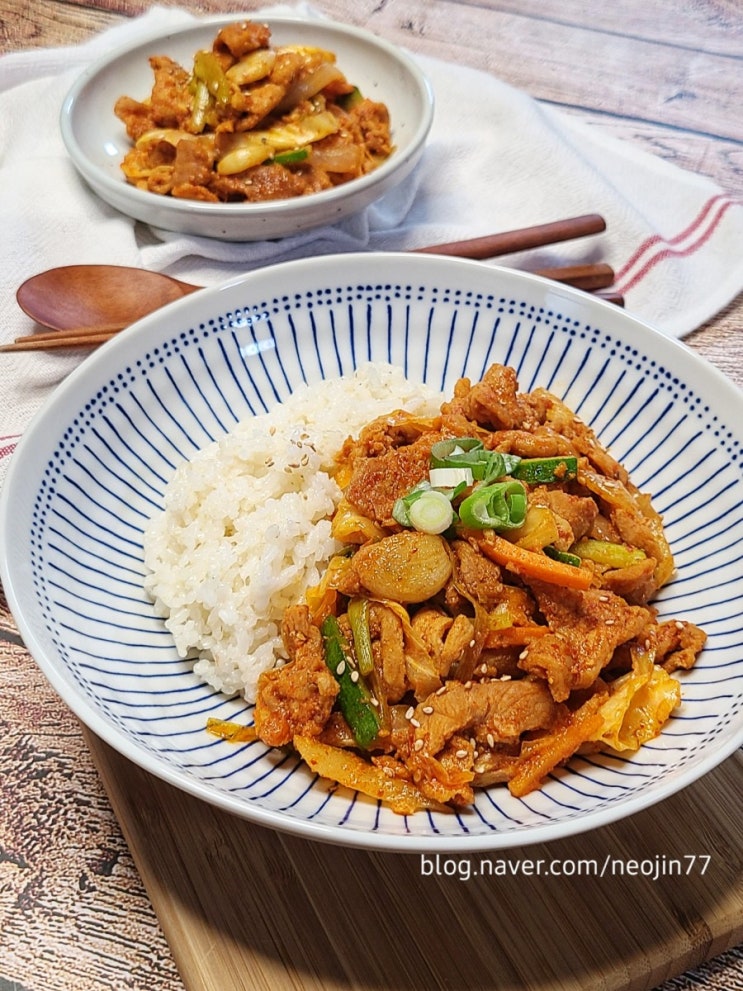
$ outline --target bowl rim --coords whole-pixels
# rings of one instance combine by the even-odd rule
[[[290,28],[311,26],[341,37],[345,36],[378,48],[405,68],[418,93],[423,110],[404,153],[397,155],[393,152],[378,168],[348,183],[304,196],[256,203],[212,203],[203,201],[176,199],[140,189],[128,183],[123,176],[115,179],[85,154],[75,132],[75,124],[81,97],[88,86],[114,62],[142,48],[183,35],[207,31],[250,17],[233,13],[196,18],[190,23],[174,28],[154,31],[122,45],[91,63],[71,85],[63,101],[59,116],[59,125],[63,143],[75,166],[83,176],[118,197],[131,197],[132,203],[146,209],[148,204],[153,204],[166,215],[188,214],[197,217],[221,219],[247,219],[259,215],[270,218],[282,215],[300,202],[307,209],[318,203],[332,205],[350,195],[374,188],[416,155],[425,143],[433,123],[435,99],[430,81],[408,51],[365,29],[334,20],[283,15],[268,15],[260,22]]]
[[[0,546],[0,572],[8,602],[31,656],[65,703],[76,712],[90,730],[145,770],[222,810],[234,813],[255,823],[309,839],[345,846],[391,852],[468,852],[506,849],[565,838],[613,823],[648,808],[700,779],[743,745],[743,724],[723,745],[713,748],[693,768],[684,768],[625,802],[584,812],[579,817],[530,827],[522,832],[457,836],[344,830],[337,826],[284,816],[280,812],[247,803],[244,799],[211,789],[205,783],[148,752],[90,706],[82,693],[68,685],[59,666],[46,657],[22,608],[8,554],[7,541]],[[108,355],[126,357],[129,343],[146,342],[154,326],[167,335],[169,318],[194,306],[195,297],[184,297],[139,320],[75,369],[45,403],[24,432],[12,460],[0,496],[0,523],[9,521],[12,492],[21,482],[24,468],[18,453],[32,450],[36,438],[54,418],[57,406],[70,398],[81,381],[92,375],[94,382],[108,363]],[[362,279],[366,285],[375,277],[369,267],[379,257],[394,266],[418,265],[454,272],[458,269],[484,268],[481,262],[437,256],[422,256],[404,252],[377,251],[328,255],[287,261],[245,273],[200,291],[195,298],[215,303],[224,292],[258,282],[265,276],[283,278],[284,284],[291,285],[291,273],[301,268],[338,272],[338,265],[351,268],[343,277]],[[533,274],[498,266],[486,266],[513,286],[544,285],[564,298],[579,300],[590,309],[599,308],[626,329],[629,341],[640,347],[646,334],[677,360],[680,373],[700,368],[724,401],[726,395],[741,401],[741,392],[715,365],[634,315],[618,309],[610,303]]]

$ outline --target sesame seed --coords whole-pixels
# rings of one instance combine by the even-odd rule
[[[359,682],[359,672],[355,670],[353,670],[350,675],[351,681],[355,683]]]
[[[609,619],[605,620],[605,626],[611,626],[615,624],[615,620],[613,619]]]
[[[423,707],[422,712],[427,715],[433,714],[434,710],[433,706],[428,705]]]
[[[335,671],[338,676],[341,676],[344,672],[346,667],[346,663],[342,659],[336,667]]]
[[[500,679],[500,680],[504,682],[509,681],[513,678],[510,674],[503,674]]]
[[[461,750],[457,750],[455,756],[460,759],[466,758],[467,754],[467,750],[463,749],[459,749]]]
[[[675,623],[676,629],[680,630],[684,630],[685,625],[684,623],[678,620]]]
[[[473,638],[474,639],[470,640],[469,645],[470,648],[474,647],[476,643],[476,640]]]
[[[492,733],[488,733],[487,736],[487,741],[488,745],[490,748],[494,748],[495,744],[495,742],[494,737]]]
[[[373,697],[370,701],[372,706],[376,708],[378,708],[380,704],[378,700],[379,699],[377,699]]]
[[[609,596],[607,595],[601,595],[598,597],[600,602],[608,602],[609,600]]]
[[[479,756],[479,752],[476,748],[473,752],[473,759],[477,759]]]
[[[519,660],[521,660],[525,659],[528,655],[528,648],[525,648],[519,655]]]
[[[469,690],[472,686],[472,682],[473,681],[469,680],[464,683],[464,687]]]
[[[414,727],[416,728],[420,728],[421,724],[416,718],[411,718],[410,720],[410,724]]]
[[[438,689],[436,690],[435,695],[439,696],[446,692],[446,687],[447,686],[443,685]]]
[[[414,745],[414,749],[415,751],[419,751],[423,748],[424,744],[424,743],[423,739],[417,739]]]
[[[412,719],[414,712],[415,711],[413,706],[411,706],[406,710],[405,715],[405,719],[408,720]]]

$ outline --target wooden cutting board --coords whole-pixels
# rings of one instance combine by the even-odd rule
[[[567,839],[489,855],[427,857],[359,851],[315,843],[254,825],[200,802],[141,770],[85,730],[86,738],[188,991],[318,991],[442,989],[453,991],[636,991],[648,989],[743,941],[743,752],[738,752],[707,777],[657,806],[611,826]],[[612,858],[602,877],[595,875]]]

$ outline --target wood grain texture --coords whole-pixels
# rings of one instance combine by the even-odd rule
[[[743,196],[743,32],[743,9],[735,2],[700,2],[679,5],[670,0],[659,0],[651,6],[641,0],[622,0],[618,4],[598,5],[587,0],[568,0],[564,3],[508,0],[493,0],[477,3],[454,0],[355,0],[316,0],[314,6],[329,16],[365,27],[413,51],[483,69],[532,94],[684,167],[715,178],[727,191]],[[125,16],[140,14],[150,5],[144,0],[97,0],[82,5],[58,0],[36,0],[31,9],[23,0],[4,0],[5,16],[0,26],[0,50],[73,43]],[[201,14],[260,9],[263,0],[204,0],[181,3],[165,0],[162,5],[187,7]]]
[[[737,839],[740,804],[736,789],[743,772],[743,755],[736,755],[711,775],[660,805],[613,826],[567,840],[468,858],[384,854],[342,849],[277,834],[216,810],[147,775],[103,744],[91,739],[93,753],[189,991],[218,991],[243,974],[244,986],[252,988],[389,989],[522,989],[537,991],[558,988],[646,989],[743,939],[743,847]],[[589,876],[591,861],[602,866],[608,853],[624,866],[639,859],[660,876]],[[552,866],[563,875],[502,877],[489,874],[502,862],[515,871],[528,861]],[[681,874],[661,876],[676,857],[684,866]],[[707,868],[689,866],[693,856],[711,857]],[[204,857],[193,858],[192,850],[206,850]]]
[[[339,850],[272,833],[214,811],[143,773],[81,729],[35,667],[0,599],[0,794],[0,991],[238,991],[255,988],[267,991],[412,991],[418,989],[529,991],[636,991],[662,985],[662,991],[732,991],[743,988],[743,947],[727,949],[743,939],[743,833],[740,829],[742,758],[735,755],[710,776],[654,809],[583,838],[510,853],[509,857],[577,858],[610,853],[619,858],[704,854],[712,857],[707,873],[665,878],[493,878],[423,877],[419,858]],[[619,0],[608,4],[579,0],[315,0],[314,5],[331,17],[365,27],[415,52],[483,69],[595,127],[713,180],[735,196],[743,197],[743,6],[739,0]],[[1,0],[0,51],[73,44],[151,5],[145,0]],[[740,298],[685,341],[743,387],[743,302]],[[261,0],[160,0],[198,13],[249,12],[265,5]]]
[[[3,701],[0,720],[0,989],[17,982],[18,991],[93,991],[145,987],[154,991],[170,991],[178,985],[174,962],[81,733],[79,723],[58,698],[22,647],[4,598],[0,596],[0,680]]]

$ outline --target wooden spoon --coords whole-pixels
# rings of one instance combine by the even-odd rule
[[[30,278],[19,287],[16,294],[21,309],[36,322],[53,330],[75,329],[85,334],[104,334],[120,330],[162,306],[201,288],[160,273],[131,267],[107,265],[70,265],[44,271]],[[605,219],[597,214],[590,214],[512,231],[418,249],[417,252],[443,254],[480,259],[489,258],[599,233],[606,229]],[[612,274],[601,272],[602,286],[610,285]],[[561,278],[549,270],[550,277],[580,285],[571,278]]]
[[[132,267],[108,265],[70,265],[47,270],[28,279],[17,290],[16,297],[21,309],[39,324],[54,330],[83,328],[87,331],[107,332],[123,328],[164,305],[202,288],[178,280],[164,274]]]

